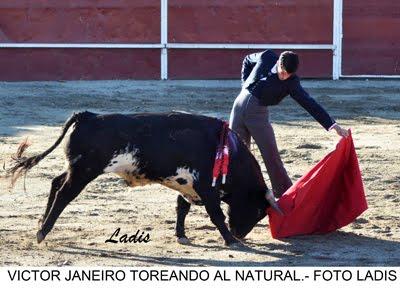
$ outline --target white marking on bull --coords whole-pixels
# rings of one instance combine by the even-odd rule
[[[162,180],[157,180],[153,181],[147,178],[145,174],[140,174],[139,162],[139,158],[137,157],[138,149],[134,149],[129,153],[129,144],[125,150],[126,151],[117,151],[109,162],[108,166],[104,169],[104,173],[108,173],[112,172],[115,173],[126,180],[127,184],[132,187],[148,185],[149,184],[158,183],[181,193],[181,194],[188,202],[193,203],[197,201],[201,201],[201,199],[194,189],[194,182],[199,179],[199,172],[194,169],[191,169],[187,167],[178,167],[176,171],[175,175],[167,177]]]
[[[128,152],[129,143],[124,152],[120,153],[115,153],[113,157],[110,161],[107,167],[103,170],[105,172],[103,173],[108,173],[113,172],[118,174],[133,173],[138,172],[139,168],[139,160],[137,156],[136,156],[138,153],[138,149],[133,149],[132,151]]]
[[[181,193],[181,194],[188,202],[193,203],[197,201],[201,201],[201,199],[197,193],[194,189],[194,182],[199,179],[199,172],[193,169],[185,167],[178,167],[175,175],[166,178],[159,184],[161,184],[167,187],[175,190]]]

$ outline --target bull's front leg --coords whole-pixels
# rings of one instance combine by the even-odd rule
[[[177,238],[178,243],[183,244],[189,244],[189,241],[185,234],[185,228],[184,226],[185,218],[188,213],[190,209],[191,204],[186,201],[180,194],[177,199],[177,205],[176,210],[177,214],[177,218],[175,230],[175,234]]]
[[[221,202],[218,195],[215,191],[211,191],[213,192],[201,195],[204,204],[207,212],[213,224],[217,227],[227,246],[236,247],[241,242],[235,239],[227,227],[225,220],[225,216],[220,206]]]

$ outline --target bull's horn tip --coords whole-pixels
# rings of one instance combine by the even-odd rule
[[[284,212],[283,212],[277,203],[276,202],[274,206],[273,204],[273,207],[281,216],[285,216]]]

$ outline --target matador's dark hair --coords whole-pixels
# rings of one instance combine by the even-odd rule
[[[299,63],[299,58],[297,54],[291,51],[285,51],[280,54],[281,63],[282,65],[284,70],[289,73],[295,73],[297,70]]]

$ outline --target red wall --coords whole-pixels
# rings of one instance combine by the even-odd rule
[[[218,0],[168,0],[168,42],[173,43],[219,43],[332,44],[333,0]],[[160,0],[73,0],[67,1],[45,0],[1,0],[0,5],[0,43],[160,43]],[[23,80],[117,79],[160,79],[160,49],[0,49],[0,65],[8,69],[0,69],[0,80],[14,81]],[[344,2],[343,74],[400,74],[400,0],[353,0]],[[239,79],[241,64],[244,55],[255,51],[230,49],[168,49],[168,71],[170,79]],[[301,63],[299,74],[303,77],[332,77],[332,51],[326,50],[299,50]]]
[[[243,59],[248,53],[257,52],[252,50],[245,50],[201,49],[171,49],[169,52],[169,79],[240,79],[241,67]],[[332,70],[332,51],[318,51],[303,50],[299,51],[300,63],[298,74],[303,77],[330,77]],[[277,49],[275,52],[280,53]]]
[[[385,74],[392,75],[400,75],[400,1],[396,0],[353,0],[349,1],[344,1],[343,20],[343,31],[344,35],[343,42],[343,47],[342,70],[344,75],[364,74],[381,75]]]
[[[211,0],[169,0],[169,42],[209,43],[288,43],[327,44],[332,43],[332,38],[333,0],[288,0],[280,1],[250,0],[246,1],[240,0],[221,0],[217,1]]]
[[[254,0],[247,1],[239,0],[222,0],[218,1],[206,0],[201,1],[193,0],[169,0],[168,16],[169,20],[169,42],[174,43],[254,43],[305,44],[332,44],[333,0],[296,0],[276,1]],[[222,79],[226,78],[235,79],[240,78],[241,64],[245,55],[256,51],[249,50],[213,49],[170,49],[169,54],[169,78],[174,79]],[[327,50],[304,50],[299,52],[301,63],[299,74],[304,77],[332,77],[332,52]]]
[[[25,1],[21,0],[1,0],[0,5],[0,42],[43,43],[160,43],[160,0],[116,0],[112,1],[102,0],[79,0],[66,1],[44,0]],[[34,49],[0,49],[0,66],[8,69],[0,69],[0,80],[11,81],[34,80],[111,79],[160,79],[160,49]]]
[[[27,1],[19,0],[0,0],[0,25],[1,33],[0,42],[36,42],[55,43],[59,42],[70,43],[88,43],[92,42],[103,43],[117,43],[121,42],[140,43],[158,43],[160,38],[160,0],[137,0],[133,1],[123,0],[72,0],[68,1],[42,0]]]
[[[118,79],[158,79],[160,75],[160,49],[0,49],[0,68],[0,79],[3,81],[28,81],[51,80],[95,80]]]

